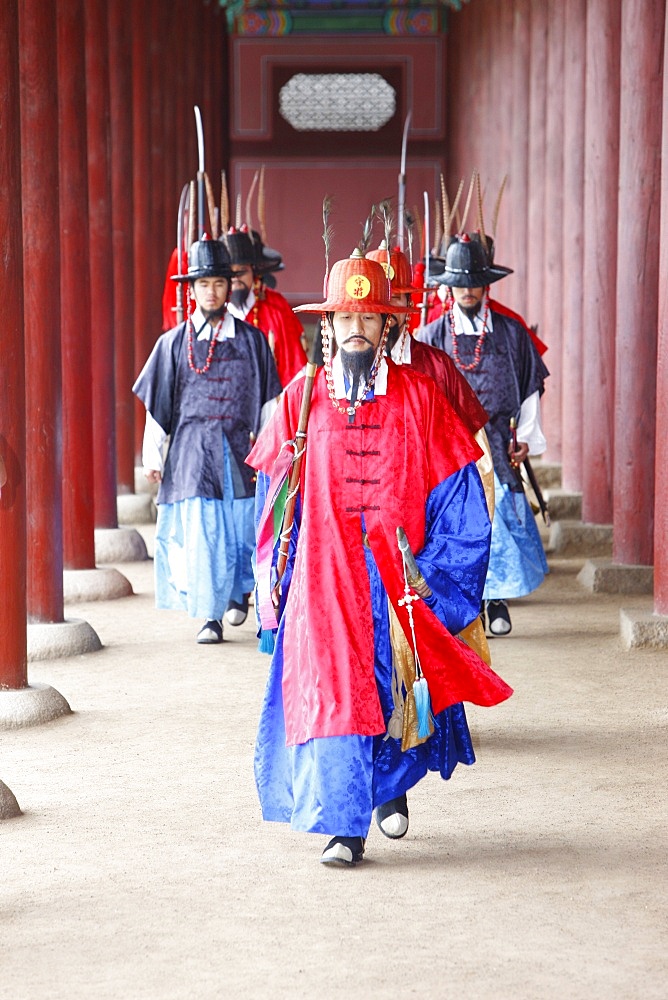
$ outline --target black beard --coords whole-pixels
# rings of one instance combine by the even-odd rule
[[[343,370],[346,376],[352,384],[354,388],[363,382],[368,383],[376,353],[376,349],[371,347],[362,351],[354,351],[348,352],[342,347],[340,352]],[[356,397],[356,393],[352,396],[353,402]]]
[[[211,311],[201,310],[204,317],[211,325],[223,318],[226,311],[226,304],[224,304],[216,310]]]
[[[475,306],[471,307],[461,307],[464,313],[470,320],[474,319],[479,312],[482,304],[480,300]]]
[[[239,288],[235,288],[231,291],[230,300],[233,305],[241,310],[245,305],[250,293],[250,289],[243,286]]]

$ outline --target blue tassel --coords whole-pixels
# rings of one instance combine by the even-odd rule
[[[274,633],[271,629],[262,629],[261,631],[259,643],[257,651],[269,654],[269,655],[273,654],[275,646]]]
[[[426,679],[423,676],[415,680],[412,687],[415,702],[418,726],[418,737],[421,739],[430,736],[430,720],[431,716],[429,692]]]

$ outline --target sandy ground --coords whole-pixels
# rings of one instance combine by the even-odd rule
[[[75,714],[43,726],[0,734],[0,778],[15,792],[24,816],[0,823],[0,997],[15,1000],[273,998],[482,998],[486,1000],[666,1000],[668,992],[666,945],[666,745],[668,656],[663,652],[624,652],[618,637],[619,598],[589,595],[575,581],[580,561],[552,560],[552,575],[537,593],[514,605],[514,634],[493,644],[495,667],[517,692],[500,708],[468,710],[479,761],[471,768],[459,767],[449,784],[431,775],[410,794],[411,828],[405,840],[391,843],[372,828],[365,862],[353,870],[329,870],[317,862],[325,840],[261,821],[253,780],[253,742],[268,660],[258,653],[251,623],[227,631],[223,646],[201,647],[193,642],[198,623],[153,607],[152,563],[119,566],[133,583],[136,597],[69,608],[68,617],[85,617],[98,632],[105,648],[87,656],[34,664],[29,679],[51,684],[67,697]]]

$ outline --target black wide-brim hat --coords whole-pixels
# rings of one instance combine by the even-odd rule
[[[271,273],[283,270],[285,266],[280,252],[269,247],[264,244],[260,234],[254,230],[250,230],[250,234],[252,238],[255,251],[255,259],[253,264],[254,270],[258,275],[263,276],[267,275]]]
[[[226,248],[219,240],[213,240],[204,235],[202,239],[191,245],[188,256],[188,269],[185,275],[173,275],[171,280],[182,283],[191,282],[201,278],[230,278],[232,273],[231,261]]]
[[[490,263],[482,243],[465,233],[454,237],[447,250],[444,269],[441,273],[433,276],[438,283],[453,287],[485,287],[513,273],[512,269]]]

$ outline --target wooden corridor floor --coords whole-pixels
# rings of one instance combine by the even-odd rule
[[[317,861],[326,838],[303,835],[261,820],[253,782],[253,741],[268,660],[258,653],[251,623],[227,631],[223,646],[199,647],[193,640],[198,626],[181,614],[154,610],[151,562],[119,566],[134,585],[135,597],[68,608],[67,616],[88,619],[103,640],[102,652],[32,665],[29,679],[52,684],[69,700],[75,714],[43,726],[0,734],[0,778],[14,791],[24,815],[0,823],[0,998],[15,1000],[238,1000],[377,1000],[465,997],[486,1000],[662,1000],[668,997],[666,917],[667,654],[624,651],[618,637],[618,598],[589,595],[575,581],[579,560],[552,561],[552,574],[539,592],[514,605],[514,633],[492,643],[496,668],[517,692],[507,704],[491,710],[469,708],[478,761],[445,783],[432,774],[410,794],[411,826],[406,839],[391,843],[372,828],[365,863],[352,870],[328,870]]]

